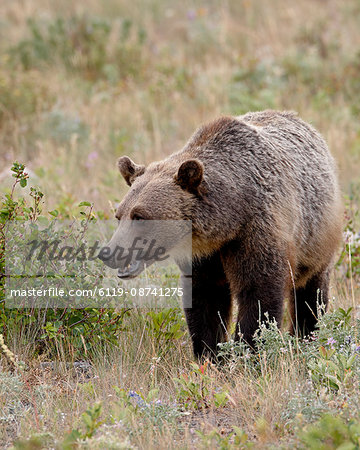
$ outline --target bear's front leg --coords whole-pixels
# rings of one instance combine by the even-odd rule
[[[191,288],[189,288],[189,278],[184,281],[183,286],[185,287],[183,301],[186,318],[193,345],[193,350],[196,357],[200,359],[204,357],[215,359],[218,350],[217,344],[226,340],[228,327],[231,315],[231,302],[230,287],[226,279],[219,253],[212,256],[193,262],[192,267]]]
[[[275,320],[280,329],[281,325],[283,312],[284,293],[283,284],[279,279],[276,280],[263,277],[239,290],[235,296],[238,302],[238,315],[234,339],[239,340],[241,336],[253,350],[255,348],[254,339],[254,335],[260,324],[268,320],[271,321]]]
[[[282,320],[284,299],[288,294],[289,286],[289,272],[287,262],[282,253],[270,246],[269,250],[262,248],[262,252],[254,251],[248,251],[250,247],[244,248],[244,242],[238,244],[234,243],[222,251],[222,258],[224,269],[230,284],[232,296],[238,302],[238,316],[234,339],[239,340],[241,336],[253,350],[255,349],[254,338],[255,333],[261,323],[267,321],[267,316],[270,321],[275,320],[280,328]]]

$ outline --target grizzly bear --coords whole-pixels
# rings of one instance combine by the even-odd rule
[[[237,302],[238,310],[235,339],[243,338],[253,349],[254,345],[254,333],[267,316],[280,326],[283,314],[284,300],[288,298],[292,332],[305,337],[315,329],[319,301],[326,307],[328,301],[329,277],[335,253],[341,238],[341,203],[334,161],[323,138],[313,127],[303,121],[293,112],[267,111],[250,113],[237,117],[222,117],[199,128],[182,149],[161,161],[152,163],[147,167],[135,164],[130,158],[123,156],[118,160],[118,167],[130,189],[115,213],[118,220],[192,220],[192,306],[184,309],[195,355],[199,357],[216,355],[217,345],[226,339],[231,318],[232,303]]]

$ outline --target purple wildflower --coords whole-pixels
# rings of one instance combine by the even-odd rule
[[[139,407],[145,407],[147,406],[145,402],[142,398],[136,391],[130,390],[129,393],[129,397],[134,399],[136,403]]]
[[[187,18],[191,21],[196,19],[197,14],[195,10],[193,9],[191,9],[187,11]]]
[[[88,154],[87,160],[85,164],[86,168],[88,168],[88,169],[94,166],[95,162],[98,158],[98,152],[94,151],[93,151]]]

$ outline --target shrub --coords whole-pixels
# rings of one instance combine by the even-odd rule
[[[117,311],[113,308],[85,308],[81,309],[63,308],[48,308],[44,310],[33,308],[6,308],[5,301],[5,246],[6,228],[10,221],[25,222],[31,222],[35,225],[36,220],[44,222],[51,226],[51,222],[58,214],[57,210],[52,211],[49,218],[41,216],[41,203],[43,199],[43,194],[39,189],[30,188],[30,198],[21,197],[15,198],[15,191],[18,185],[23,188],[27,185],[28,177],[23,164],[14,163],[12,170],[15,180],[11,192],[5,195],[0,205],[0,273],[1,277],[0,288],[0,332],[8,342],[16,334],[23,336],[30,342],[34,353],[46,353],[50,356],[54,357],[64,350],[67,356],[76,359],[81,358],[84,354],[88,357],[97,353],[102,345],[116,345],[118,333],[122,332],[124,318],[129,314],[129,310],[121,310]],[[92,208],[88,202],[80,203],[79,214],[83,214],[83,225],[96,218],[92,213]],[[81,211],[85,207],[88,212]]]
[[[307,429],[300,434],[300,439],[307,449],[319,450],[334,449],[350,449],[355,450],[360,448],[360,424],[358,421],[352,420],[348,422],[340,417],[334,417],[328,414],[324,414],[320,420],[306,428]]]

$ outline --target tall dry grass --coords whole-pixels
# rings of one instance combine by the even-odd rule
[[[354,84],[360,72],[358,64],[359,41],[358,26],[359,9],[356,2],[318,1],[289,2],[278,0],[271,2],[251,1],[174,2],[170,4],[159,0],[136,4],[122,1],[93,2],[53,2],[28,0],[2,3],[3,24],[0,47],[3,61],[7,61],[12,51],[8,49],[29,36],[28,18],[45,25],[59,17],[71,20],[72,16],[100,17],[115,23],[127,18],[145,30],[146,38],[138,56],[142,62],[140,73],[126,75],[128,60],[123,61],[125,76],[114,80],[93,80],[65,70],[61,60],[45,66],[35,65],[23,74],[20,65],[8,69],[3,66],[1,73],[7,88],[26,99],[36,88],[36,105],[28,116],[6,104],[1,107],[5,112],[1,124],[1,158],[4,169],[15,159],[23,160],[33,171],[42,168],[41,182],[52,205],[67,196],[95,201],[97,208],[108,209],[108,200],[120,199],[126,188],[115,171],[115,159],[122,154],[129,154],[136,160],[147,163],[163,157],[180,148],[199,125],[221,114],[238,114],[250,109],[276,108],[297,110],[304,119],[313,123],[324,135],[339,164],[341,182],[346,193],[350,181],[359,178],[359,123],[353,110],[358,99],[349,86],[349,78]],[[80,121],[87,127],[88,137],[81,143],[76,135],[66,136],[61,143],[53,137],[45,125],[50,111],[60,111],[64,117]],[[23,92],[16,92],[16,84],[20,85]]]
[[[80,200],[93,201],[96,208],[110,213],[112,204],[122,198],[127,188],[116,171],[115,160],[126,153],[139,162],[146,163],[162,158],[181,147],[200,124],[222,114],[240,114],[248,110],[272,108],[296,110],[306,120],[314,124],[325,137],[339,165],[339,174],[344,194],[351,194],[359,182],[360,160],[359,86],[360,66],[359,4],[357,0],[342,2],[335,0],[304,0],[300,2],[247,0],[167,2],[163,0],[132,2],[121,0],[94,1],[2,0],[0,6],[0,184],[6,191],[10,183],[8,169],[14,159],[24,162],[45,193],[44,211],[57,208],[65,217]],[[158,398],[167,405],[172,405],[179,392],[174,378],[192,373],[190,340],[187,335],[158,361],[159,350],[135,314],[115,348],[102,348],[94,358],[89,374],[80,373],[64,363],[75,361],[60,341],[58,349],[60,365],[45,366],[46,354],[33,357],[34,339],[30,334],[11,335],[12,350],[29,368],[17,374],[8,362],[1,361],[0,403],[3,413],[0,418],[0,440],[4,448],[17,438],[50,431],[58,443],[73,429],[82,427],[81,414],[95,402],[102,402],[105,423],[87,444],[88,448],[213,448],[222,445],[235,424],[243,429],[258,448],[293,448],[300,443],[294,440],[309,420],[303,411],[334,410],[346,417],[360,405],[358,395],[333,398],[325,388],[312,395],[303,361],[288,352],[282,354],[276,367],[270,367],[265,355],[259,357],[259,373],[249,372],[239,366],[232,374],[208,365],[211,390],[227,390],[229,397],[226,408],[190,409],[174,421],[166,420],[162,428],[121,404],[113,387],[146,395],[154,388],[159,389]],[[119,68],[107,67],[105,75],[77,68],[81,61],[73,61],[69,70],[58,52],[50,62],[37,59],[28,69],[22,66],[17,45],[31,36],[28,20],[32,19],[43,29],[60,17],[69,22],[74,17],[103,19],[114,27],[105,47],[110,59],[116,48],[116,32],[126,18],[134,24],[127,51]],[[338,272],[331,285],[331,309],[357,307],[360,287]],[[145,29],[146,39],[138,47],[136,33]],[[209,441],[205,440],[215,428],[219,434]],[[206,437],[198,437],[199,429]]]

